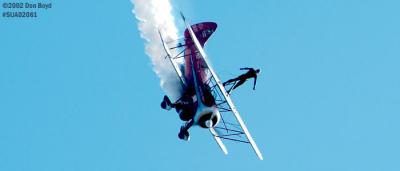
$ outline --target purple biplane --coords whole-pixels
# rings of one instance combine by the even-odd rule
[[[179,40],[166,43],[159,31],[161,39],[168,58],[175,70],[181,82],[182,87],[184,91],[183,95],[175,102],[171,102],[169,98],[165,95],[161,105],[162,108],[168,110],[175,108],[181,120],[186,122],[181,128],[178,136],[180,139],[188,141],[190,137],[188,130],[193,126],[199,126],[202,128],[208,129],[223,152],[227,154],[228,152],[222,140],[226,140],[247,143],[251,145],[260,160],[264,159],[260,151],[239,114],[230,97],[231,88],[227,91],[229,85],[223,85],[210,64],[203,48],[205,43],[216,30],[217,24],[213,22],[203,22],[190,26],[181,12],[182,19],[185,23],[186,28],[183,40]],[[184,61],[183,69],[178,65],[176,60],[183,57]],[[173,48],[167,45],[173,43]]]

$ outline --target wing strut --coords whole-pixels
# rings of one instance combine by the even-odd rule
[[[167,53],[167,57],[170,61],[174,68],[182,84],[183,88],[186,88],[187,86],[187,85],[184,78],[182,73],[176,62],[173,59],[173,57],[163,38],[160,30],[158,30],[160,37],[162,43],[165,51]]]

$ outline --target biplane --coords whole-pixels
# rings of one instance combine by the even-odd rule
[[[224,86],[211,65],[203,48],[205,44],[210,37],[216,30],[217,24],[213,22],[204,22],[196,24],[190,26],[181,12],[181,16],[185,24],[184,38],[181,40],[166,42],[163,38],[163,34],[159,32],[164,49],[167,55],[166,57],[172,65],[180,81],[183,91],[181,97],[173,103],[166,95],[160,105],[164,109],[168,110],[175,108],[181,120],[186,122],[181,128],[178,136],[180,139],[188,141],[190,137],[188,129],[194,126],[199,126],[202,128],[208,129],[211,134],[223,152],[228,155],[227,149],[222,141],[234,141],[249,144],[253,149],[260,160],[264,160],[262,155],[235,106],[230,96],[234,83]],[[182,61],[181,65],[177,62],[178,58]],[[170,46],[171,43],[175,46]]]

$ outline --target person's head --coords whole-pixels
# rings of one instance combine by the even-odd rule
[[[256,69],[256,72],[259,73],[260,73],[260,69]]]

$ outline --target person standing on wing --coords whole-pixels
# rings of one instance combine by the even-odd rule
[[[233,90],[235,89],[244,83],[247,79],[254,78],[253,90],[255,90],[256,83],[257,79],[257,75],[260,71],[260,69],[257,69],[245,67],[246,68],[240,68],[240,70],[249,70],[246,73],[239,76],[235,78],[229,80],[223,83],[224,86],[230,83],[238,81],[234,86],[232,89]]]

